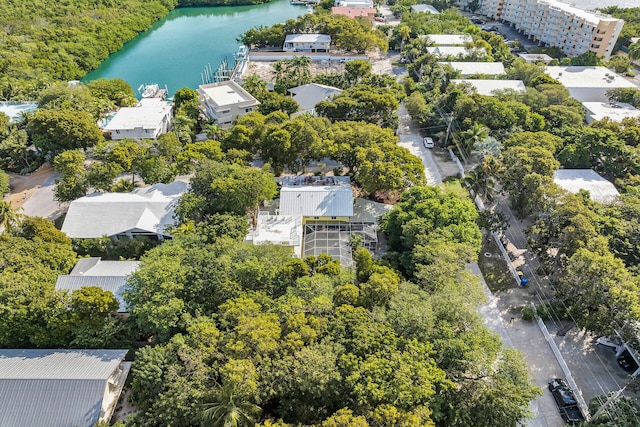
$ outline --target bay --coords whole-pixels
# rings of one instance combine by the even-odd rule
[[[257,25],[268,26],[294,18],[307,12],[305,7],[291,5],[289,0],[277,0],[267,4],[246,6],[200,7],[175,9],[149,29],[128,42],[119,51],[112,54],[96,69],[85,75],[80,81],[87,82],[101,78],[120,78],[128,82],[135,91],[140,85],[157,83],[163,88],[166,84],[170,97],[177,90],[184,87],[195,89],[202,83],[200,74],[209,63],[214,71],[226,56],[232,64],[232,57],[241,43],[236,40],[245,31]]]

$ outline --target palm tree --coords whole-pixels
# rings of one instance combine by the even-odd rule
[[[203,426],[220,427],[247,427],[255,425],[258,416],[261,410],[258,406],[244,400],[240,397],[236,396],[234,388],[225,385],[221,388],[214,391],[208,398],[208,402],[202,404],[202,408],[201,417]]]
[[[220,126],[219,124],[215,123],[207,123],[204,127],[205,132],[207,136],[207,138],[214,140],[218,140],[224,135],[224,131]]]
[[[290,60],[288,66],[288,70],[293,77],[297,84],[299,86],[308,82],[310,78],[310,70],[311,61],[308,56],[293,56]]]
[[[5,231],[11,232],[20,222],[22,215],[17,212],[17,210],[12,207],[10,203],[0,199],[0,231]]]
[[[639,42],[632,44],[629,46],[629,50],[628,55],[631,60],[640,60],[640,42]]]
[[[409,26],[405,25],[400,25],[397,30],[399,35],[401,39],[401,44],[400,51],[402,52],[404,45],[405,42],[410,39],[411,33],[411,29]]]
[[[252,95],[257,99],[262,102],[268,92],[268,88],[267,83],[256,74],[248,75],[244,80],[243,85],[244,89]]]
[[[474,144],[483,141],[487,137],[489,133],[489,129],[485,126],[476,122],[474,122],[471,128],[464,132],[464,141],[466,145],[466,154],[470,154],[473,149]]]

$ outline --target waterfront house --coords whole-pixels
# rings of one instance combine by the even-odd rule
[[[328,52],[331,44],[331,36],[324,34],[291,34],[286,36],[285,41],[282,49],[287,52]]]
[[[143,139],[156,139],[159,135],[168,132],[172,119],[172,103],[166,101],[161,98],[142,98],[135,107],[124,107],[119,109],[102,128],[107,137],[113,140],[120,140],[126,138],[134,139],[138,140]]]
[[[98,238],[106,236],[113,238],[141,236],[148,236],[161,240],[171,237],[168,231],[174,223],[173,214],[180,197],[188,189],[188,184],[179,181],[168,184],[155,184],[149,187],[136,189],[130,193],[96,193],[82,197],[71,202],[61,230],[71,238]]]
[[[123,293],[128,279],[138,267],[140,263],[139,261],[104,261],[99,257],[92,257],[80,259],[69,275],[59,275],[56,282],[55,289],[73,291],[81,289],[83,287],[96,286],[105,291],[110,291],[120,303],[118,313],[125,313],[128,311],[123,297]]]
[[[100,422],[109,423],[121,393],[132,363],[123,361],[129,350],[81,350],[5,349],[0,352],[0,426],[23,427],[45,426],[50,427],[91,427]]]
[[[289,93],[292,94],[293,99],[299,104],[299,111],[294,114],[298,115],[307,112],[315,115],[315,107],[319,102],[333,98],[336,95],[342,93],[341,89],[330,86],[313,83],[295,87],[288,90]]]
[[[261,103],[233,80],[214,83],[201,85],[198,89],[199,100],[204,113],[206,117],[215,121],[221,128],[226,129],[232,126],[233,121],[238,117],[242,116],[257,109]]]

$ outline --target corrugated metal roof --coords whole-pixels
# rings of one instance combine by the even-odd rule
[[[96,286],[106,291],[111,291],[120,304],[119,307],[118,312],[127,312],[126,305],[123,296],[128,277],[124,275],[116,276],[102,276],[80,275],[59,275],[56,282],[55,289],[58,290],[67,290],[72,291],[80,289],[83,287]]]
[[[118,261],[102,260],[98,257],[93,257],[89,258],[81,258],[69,275],[100,276],[127,276],[132,274],[138,267],[140,263],[139,261]]]
[[[311,217],[318,216],[353,216],[353,209],[352,190],[350,186],[341,185],[333,186],[312,186],[304,186],[282,187],[280,197],[280,215],[298,215]]]
[[[590,169],[562,169],[554,171],[554,182],[560,187],[572,193],[577,193],[581,190],[588,190],[591,199],[603,203],[609,203],[615,200],[619,193],[613,184],[601,176],[596,172]]]
[[[104,236],[112,236],[129,232],[143,232],[157,234],[166,234],[165,228],[173,224],[173,213],[178,199],[188,186],[183,182],[177,181],[171,184],[159,184],[130,193],[97,193],[79,198],[71,203],[61,230],[72,238],[98,238]]]
[[[335,95],[342,93],[341,89],[330,86],[312,83],[288,89],[288,91],[294,95],[293,98],[299,105],[301,111],[306,111],[314,109],[317,103],[321,101],[326,100]]]
[[[91,427],[98,421],[108,379],[118,367],[128,350],[0,350],[0,427]]]

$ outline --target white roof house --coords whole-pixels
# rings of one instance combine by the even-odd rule
[[[608,203],[613,201],[619,194],[614,185],[594,171],[590,169],[561,169],[554,172],[554,182],[560,187],[572,193],[577,193],[581,190],[585,190],[589,191],[591,199],[603,203]]]
[[[56,290],[65,290],[74,291],[89,286],[97,286],[106,291],[111,291],[119,302],[120,304],[118,311],[122,313],[127,312],[123,294],[128,278],[139,266],[139,261],[102,261],[99,257],[81,258],[69,275],[59,275],[55,287]]]
[[[371,8],[375,7],[373,0],[336,0],[334,3],[335,6],[342,7],[365,8]]]
[[[485,48],[474,48],[468,49],[462,46],[430,46],[426,48],[429,53],[435,56],[442,58],[464,56],[475,54],[483,57],[488,55]]]
[[[130,368],[131,364],[123,361],[128,350],[49,350],[35,349],[31,350],[9,349],[0,351],[0,427],[33,427],[37,426],[58,427],[91,427],[100,421],[109,422]]]
[[[21,117],[21,114],[35,111],[38,107],[38,103],[31,103],[9,102],[4,101],[0,103],[0,112],[6,114],[9,118],[9,122],[12,123],[19,121]]]
[[[329,99],[335,95],[342,93],[341,89],[330,86],[313,83],[295,87],[288,90],[292,94],[293,99],[299,104],[300,108],[298,114],[306,112],[314,113],[316,104],[321,101]]]
[[[472,36],[466,35],[441,34],[428,34],[419,37],[422,38],[427,38],[437,46],[462,46],[466,44],[464,43],[469,43],[473,42]]]
[[[477,93],[482,95],[493,96],[495,91],[498,90],[511,89],[517,91],[524,91],[526,88],[524,84],[521,80],[479,80],[472,79],[468,80],[456,79],[452,79],[451,82],[457,84],[469,84],[476,89]]]
[[[425,4],[417,4],[411,6],[412,11],[418,13],[425,12],[423,13],[436,14],[440,14],[440,13],[436,8],[431,5]]]
[[[502,62],[440,62],[440,64],[447,65],[454,69],[455,71],[459,71],[463,77],[479,74],[492,75],[502,75],[506,74],[504,66]]]
[[[150,187],[137,189],[129,193],[97,193],[82,197],[71,202],[61,230],[72,238],[92,238],[120,236],[151,235],[161,239],[169,236],[167,230],[174,223],[173,214],[178,200],[188,187],[185,182],[176,181],[170,184],[155,184]]]
[[[255,229],[250,231],[244,240],[257,245],[270,243],[275,245],[289,246],[293,247],[294,253],[297,257],[301,257],[302,253],[302,240],[303,236],[302,221],[302,217],[298,215],[271,215],[267,212],[261,212],[257,218],[257,223]]]
[[[607,117],[616,122],[620,122],[625,118],[640,118],[640,111],[631,105],[626,103],[612,102],[582,102],[583,106],[586,112],[586,120],[589,124],[594,121],[601,120]]]
[[[607,102],[606,92],[611,89],[618,88],[638,88],[635,84],[627,80],[605,67],[599,66],[547,66],[545,72],[551,77],[559,81],[562,85],[566,87],[572,97],[581,102]]]
[[[302,176],[298,177],[287,177],[283,182],[280,194],[280,202],[279,215],[291,215],[307,217],[353,217],[353,195],[349,177],[337,177],[323,176],[319,177]]]
[[[230,127],[235,119],[257,109],[260,104],[260,102],[237,83],[232,80],[202,85],[198,87],[199,101],[203,109],[206,116],[216,121],[222,128],[226,128]]]
[[[542,62],[546,64],[547,64],[553,60],[553,58],[546,54],[535,54],[521,53],[517,55],[528,63]]]
[[[331,41],[330,35],[324,34],[290,34],[285,37],[285,41],[283,47],[283,51],[292,52],[328,52],[330,47]]]
[[[119,109],[103,128],[104,132],[109,134],[112,140],[120,140],[125,138],[138,139],[156,139],[159,135],[168,131],[172,116],[172,103],[165,101],[160,98],[142,98],[135,107],[124,107]]]

